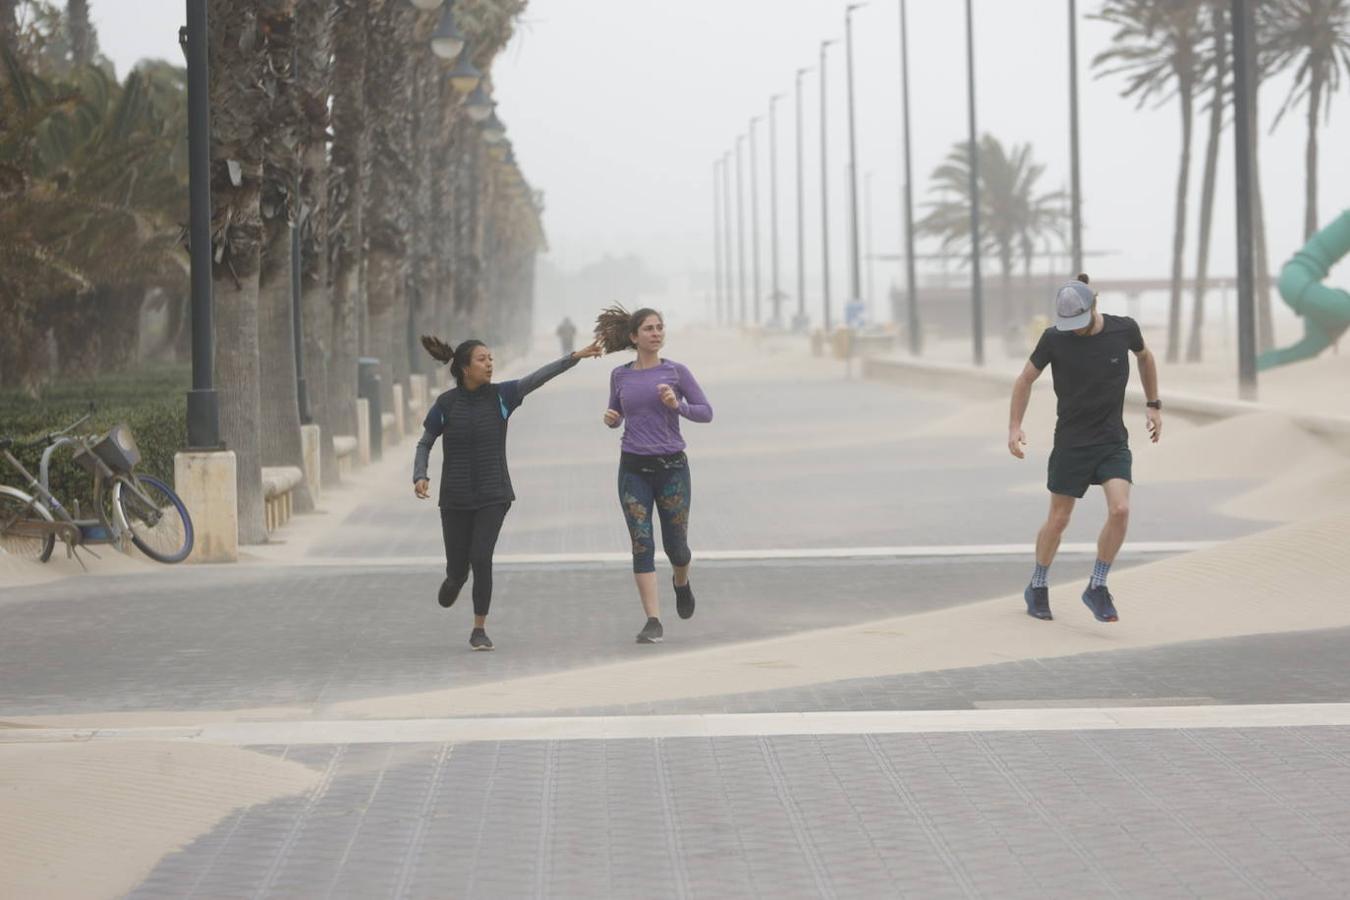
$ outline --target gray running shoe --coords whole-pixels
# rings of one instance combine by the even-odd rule
[[[494,645],[483,628],[473,628],[469,642],[471,648],[476,651],[490,651],[494,649]]]
[[[663,638],[663,628],[661,623],[658,618],[653,617],[649,617],[646,623],[636,638],[637,643],[642,643],[649,644],[662,642]]]
[[[1111,623],[1118,621],[1118,615],[1113,603],[1113,598],[1105,584],[1094,587],[1089,586],[1082,595],[1083,602],[1091,610],[1098,621]]]
[[[1050,610],[1048,596],[1048,587],[1036,587],[1028,586],[1024,592],[1024,599],[1026,603],[1028,615],[1043,620],[1052,620],[1053,617]]]
[[[683,586],[676,584],[672,581],[676,597],[677,613],[681,619],[690,619],[694,613],[695,605],[695,599],[692,590],[692,585],[688,582]]]

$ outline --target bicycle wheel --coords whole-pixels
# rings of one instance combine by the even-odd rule
[[[187,509],[172,489],[154,477],[146,475],[119,476],[112,486],[112,504],[118,527],[129,531],[133,542],[141,551],[154,560],[165,563],[179,563],[190,554],[194,541],[194,531]]]
[[[23,559],[46,562],[50,559],[55,541],[55,533],[42,534],[36,526],[54,521],[52,515],[43,505],[22,492],[9,488],[0,488],[0,552]]]

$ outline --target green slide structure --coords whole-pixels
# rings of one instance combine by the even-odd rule
[[[1281,296],[1294,312],[1304,320],[1304,337],[1293,345],[1268,351],[1257,357],[1257,369],[1264,370],[1315,357],[1332,344],[1350,327],[1350,292],[1325,286],[1322,282],[1336,262],[1350,254],[1350,210],[1346,210],[1332,223],[1317,233],[1283,266],[1278,285]]]

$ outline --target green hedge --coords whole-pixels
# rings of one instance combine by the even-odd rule
[[[192,384],[189,368],[165,367],[134,373],[102,377],[95,381],[58,383],[48,386],[37,400],[16,391],[0,391],[0,434],[24,441],[61,429],[85,414],[91,401],[96,405],[92,419],[77,429],[80,434],[102,434],[119,422],[130,426],[142,458],[138,469],[173,485],[174,454],[186,447],[186,394]],[[83,515],[92,515],[92,476],[72,460],[72,450],[62,447],[51,461],[50,490],[68,508],[73,500],[78,500]],[[0,457],[0,482],[27,490],[21,476]],[[14,453],[37,478],[42,448],[18,451]]]

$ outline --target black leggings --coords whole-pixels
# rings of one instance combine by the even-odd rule
[[[447,562],[446,576],[454,585],[456,595],[467,581],[471,567],[473,574],[473,599],[474,615],[488,616],[492,593],[492,562],[496,543],[510,503],[502,503],[471,510],[441,509],[443,536]]]

